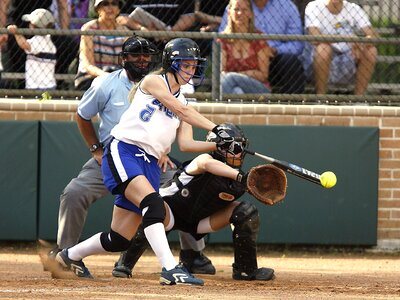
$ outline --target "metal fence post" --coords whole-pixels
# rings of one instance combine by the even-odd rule
[[[221,86],[220,82],[221,66],[221,48],[220,43],[218,43],[214,38],[212,45],[212,84],[211,82],[212,89],[211,94],[212,100],[221,100]]]

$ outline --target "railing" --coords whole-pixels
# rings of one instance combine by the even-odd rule
[[[146,38],[160,38],[169,39],[179,37],[214,40],[219,38],[240,39],[278,40],[297,41],[305,41],[310,42],[314,41],[339,42],[337,41],[392,45],[400,45],[400,39],[398,36],[392,37],[367,38],[358,36],[339,36],[323,35],[319,36],[299,35],[240,34],[224,34],[213,32],[178,32],[164,31],[148,32],[126,31],[102,31],[98,30],[94,31],[68,30],[42,29],[18,29],[18,34],[29,35],[43,35],[47,34],[56,35],[74,36],[85,35],[100,35],[111,36],[111,35],[130,36],[136,34],[140,35]],[[296,95],[280,94],[247,94],[245,95],[239,95],[243,102],[249,102],[257,101],[266,102],[301,102],[299,103],[308,102],[333,104],[340,103],[361,103],[385,105],[400,105],[399,96],[387,95],[367,95],[363,96],[341,95],[318,95],[300,94]],[[212,76],[211,93],[204,92],[187,95],[190,97],[195,98],[199,101],[233,101],[238,95],[221,95],[220,88],[220,71],[219,55],[220,51],[216,45],[213,47],[212,58],[213,65]],[[17,97],[40,97],[44,91],[36,90],[4,89],[0,91],[0,96]],[[82,97],[83,91],[67,90],[55,90],[49,92],[53,97],[72,98]],[[395,83],[370,83],[369,90],[375,89],[397,91],[400,85]],[[400,56],[386,56],[378,56],[378,62],[390,63],[400,63]],[[60,80],[72,81],[75,74],[57,74],[55,79]],[[23,74],[5,73],[1,77],[9,79],[22,79]],[[0,34],[8,33],[7,29],[1,28]]]

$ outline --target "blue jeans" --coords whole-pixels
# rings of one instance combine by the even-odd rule
[[[223,93],[232,94],[257,93],[270,93],[271,91],[261,82],[249,76],[240,73],[234,72],[229,72],[221,75],[223,76],[221,78],[222,90]]]

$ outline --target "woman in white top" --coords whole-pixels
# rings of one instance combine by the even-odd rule
[[[173,222],[165,217],[166,211],[162,197],[158,193],[159,186],[160,168],[156,163],[159,158],[170,152],[171,146],[176,137],[181,151],[206,152],[221,149],[238,153],[243,150],[224,129],[208,120],[187,104],[185,97],[180,92],[180,87],[189,82],[194,76],[203,79],[206,59],[200,57],[200,51],[193,39],[179,38],[170,41],[165,47],[163,54],[163,67],[161,72],[148,75],[131,91],[132,101],[131,105],[111,132],[114,138],[105,150],[102,165],[105,186],[116,196],[110,233],[99,233],[85,241],[69,249],[65,249],[57,255],[57,259],[63,266],[71,268],[78,276],[87,277],[91,276],[81,259],[89,255],[107,252],[118,252],[126,250],[139,225],[143,221],[145,234],[153,250],[157,256],[163,268],[160,279],[160,284],[187,284],[202,285],[203,281],[194,277],[184,268],[177,264],[168,244],[164,227],[168,230]],[[191,125],[211,131],[218,136],[217,143],[193,140]]]

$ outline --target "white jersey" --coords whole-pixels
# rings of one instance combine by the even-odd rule
[[[178,116],[166,107],[152,95],[144,93],[139,86],[131,104],[121,117],[120,122],[111,130],[111,135],[120,140],[129,144],[133,144],[141,148],[154,157],[159,158],[163,155],[170,152],[172,143],[175,141],[177,128],[181,125]],[[187,105],[187,102],[183,94],[179,91],[174,95],[182,104]],[[169,90],[170,89],[166,75],[157,75],[162,78]]]
[[[27,53],[26,66],[25,65],[26,73],[26,89],[55,89],[56,87],[55,71],[56,59],[56,48],[51,39],[50,35],[46,35],[44,36],[34,36],[26,41],[31,45],[31,51],[24,51]]]
[[[343,1],[343,9],[337,14],[332,14],[328,9],[325,1],[317,0],[307,4],[305,11],[305,28],[316,27],[321,31],[321,34],[344,35],[354,35],[355,33],[363,28],[372,26],[368,16],[362,8],[358,5],[347,1]],[[340,52],[351,51],[351,45],[346,42],[341,42],[339,43],[332,43],[333,47]]]

